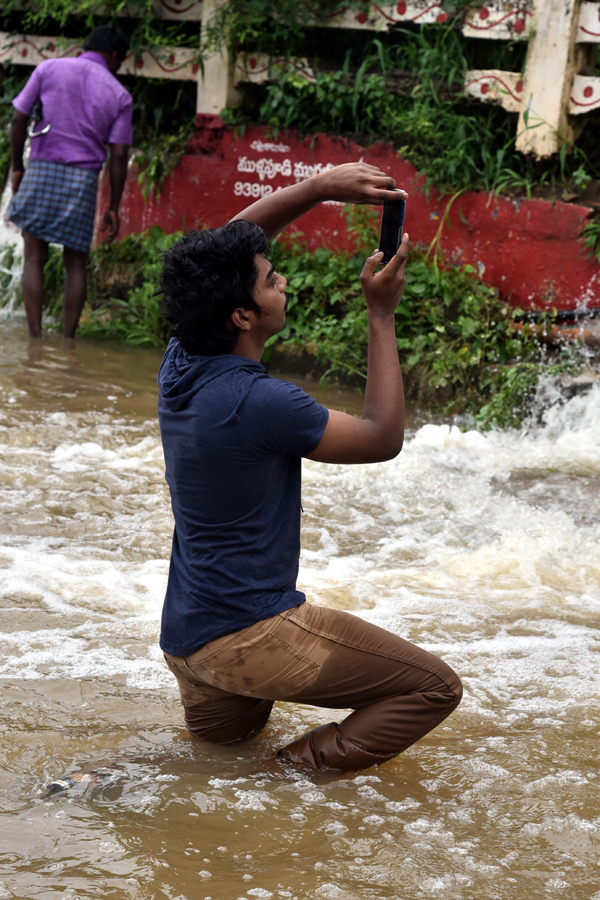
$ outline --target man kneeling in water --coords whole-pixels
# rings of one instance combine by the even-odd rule
[[[359,163],[340,166],[260,199],[222,228],[188,234],[165,255],[161,286],[165,313],[176,329],[160,366],[158,409],[175,525],[168,585],[162,617],[161,647],[179,685],[187,729],[208,742],[229,743],[253,736],[266,724],[275,700],[354,710],[344,721],[315,728],[277,751],[276,757],[313,768],[359,769],[391,759],[435,727],[457,707],[462,691],[459,678],[443,661],[403,639],[345,612],[310,605],[296,587],[300,553],[301,457],[325,463],[373,463],[396,457],[403,443],[403,389],[396,345],[394,313],[404,288],[408,235],[404,235],[398,254],[379,272],[379,252],[366,261],[360,278],[369,320],[368,374],[362,419],[323,407],[295,385],[269,376],[260,362],[267,339],[284,329],[286,318],[286,281],[268,261],[268,241],[322,200],[379,204],[392,196],[393,180],[375,167]]]

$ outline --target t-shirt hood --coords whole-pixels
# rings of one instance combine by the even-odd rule
[[[267,372],[262,364],[253,360],[234,354],[222,354],[214,356],[192,355],[183,349],[176,338],[172,338],[162,360],[158,375],[158,383],[161,390],[161,400],[165,407],[174,411],[184,408],[196,393],[214,379],[233,369],[244,369],[248,371]]]

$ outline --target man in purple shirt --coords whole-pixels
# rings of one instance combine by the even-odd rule
[[[110,190],[109,207],[103,217],[102,230],[108,229],[107,241],[115,240],[119,227],[118,211],[127,173],[128,146],[132,143],[132,97],[114,76],[127,53],[128,43],[124,33],[111,26],[100,26],[91,32],[84,44],[84,53],[78,57],[47,60],[37,66],[22,92],[12,101],[15,109],[10,128],[14,194],[8,217],[22,229],[24,241],[23,295],[31,338],[40,338],[44,284],[43,273],[50,242],[62,244],[64,249],[65,281],[63,313],[63,334],[70,339],[74,336],[86,296],[87,281],[86,270],[88,253],[93,233],[98,175],[106,159],[106,144],[110,149],[109,168]],[[28,166],[24,172],[23,157],[29,115],[38,100],[41,104],[41,118],[35,126]]]

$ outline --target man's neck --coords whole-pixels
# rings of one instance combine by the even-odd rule
[[[242,332],[239,335],[234,348],[231,352],[235,355],[237,355],[260,362],[264,352],[264,342],[256,340],[252,338],[252,332]]]
[[[96,57],[98,62],[107,68],[109,72],[114,75],[121,64],[117,65],[114,54],[96,50],[91,50],[89,51],[85,51],[85,55],[88,55],[88,58]]]

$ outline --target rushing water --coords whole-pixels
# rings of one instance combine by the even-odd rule
[[[195,742],[184,732],[175,684],[161,658],[156,639],[172,529],[155,410],[157,354],[82,341],[71,347],[52,336],[30,348],[23,323],[1,322],[0,429],[1,596],[0,898],[169,898],[175,900],[278,898],[356,900],[480,900],[564,897],[573,900],[600,899],[600,636],[597,629],[600,610],[600,386],[550,409],[541,425],[520,433],[467,434],[431,423],[414,430],[398,460],[370,467],[304,465],[302,586],[313,601],[353,611],[439,653],[460,672],[466,689],[463,703],[448,721],[401,757],[377,769],[342,778],[268,769],[262,760],[284,740],[328,719],[327,711],[277,704],[267,729],[248,745],[219,748]],[[42,792],[45,781],[82,768],[100,772],[96,783],[49,797]],[[339,395],[326,400],[343,405],[356,401]]]

